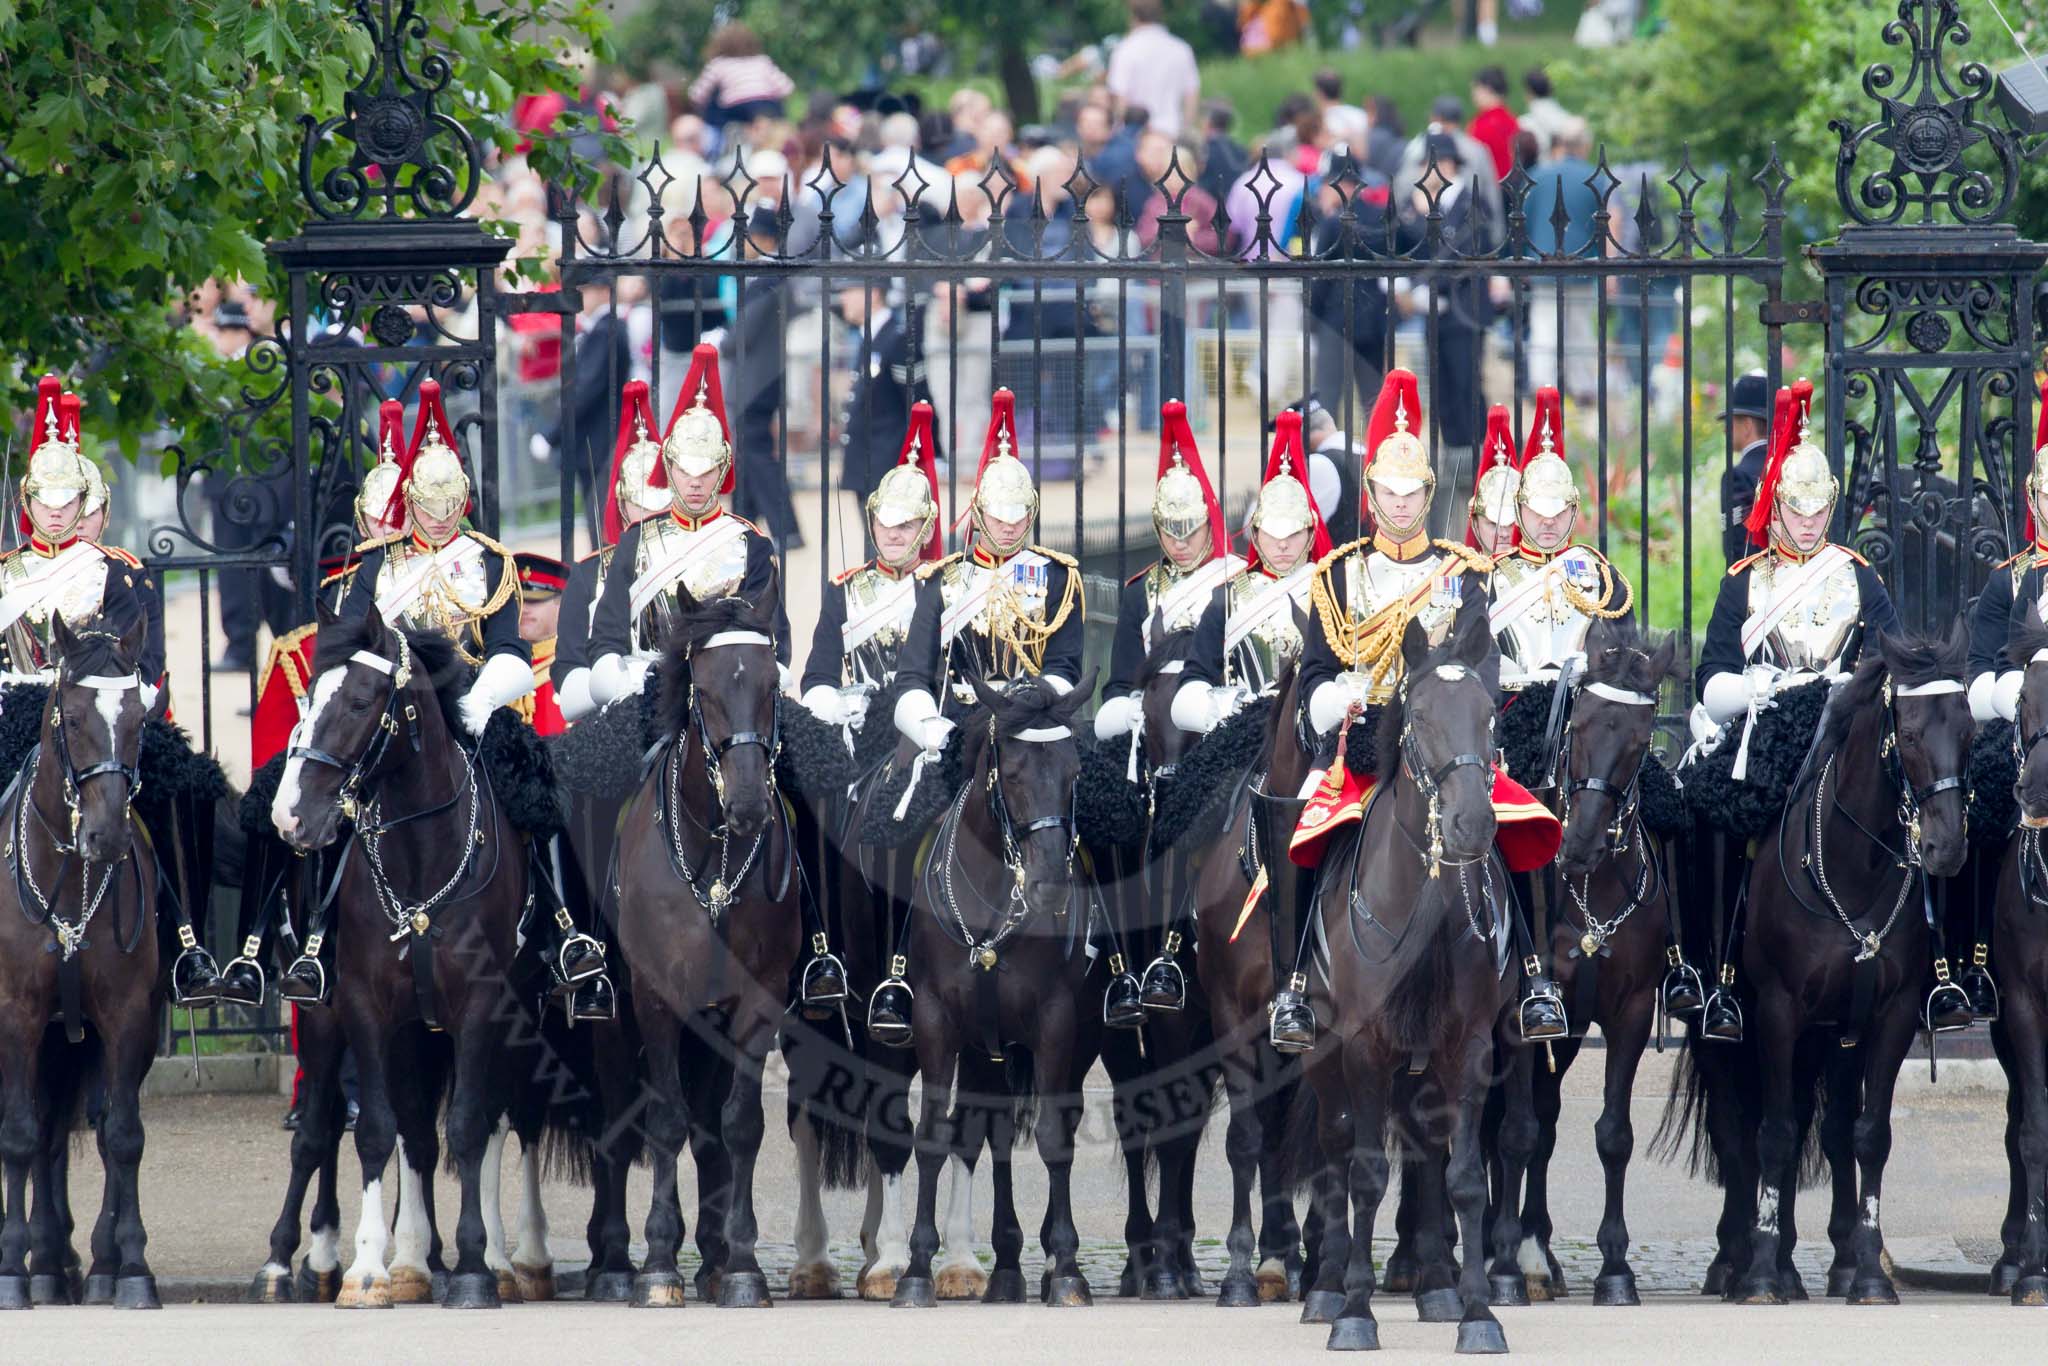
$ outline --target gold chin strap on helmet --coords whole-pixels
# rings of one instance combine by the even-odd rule
[[[30,459],[21,481],[21,491],[25,504],[33,502],[52,507],[63,507],[86,495],[91,487],[91,479],[75,438],[59,431],[55,410],[47,415],[45,435]]]
[[[662,445],[662,456],[671,468],[671,474],[678,473],[692,479],[714,473],[722,476],[731,463],[733,453],[718,416],[708,405],[708,386],[700,383],[693,406],[678,416]],[[685,512],[696,513],[705,509],[684,507]],[[680,481],[671,477],[671,483],[680,487]]]
[[[973,508],[976,529],[989,540],[991,549],[1005,556],[1021,547],[1029,538],[1029,524],[1038,511],[1039,495],[1026,466],[1012,453],[1007,432],[1000,432],[997,438],[997,449],[981,472],[974,495]],[[990,520],[1024,524],[1024,530],[1006,544],[993,534],[989,524]]]
[[[1813,545],[1796,545],[1784,528],[1783,513],[1788,512],[1804,517],[1831,511],[1839,494],[1839,483],[1823,449],[1809,438],[1809,411],[1801,412],[1798,441],[1787,453],[1781,466],[1775,491],[1773,522],[1782,542],[1799,554],[1810,554],[1827,533],[1824,524]]]
[[[1151,509],[1156,531],[1162,539],[1186,540],[1209,528],[1208,506],[1201,483],[1187,467],[1177,444],[1172,454],[1172,463],[1155,485]]]
[[[915,463],[898,465],[887,471],[866,501],[867,513],[877,526],[894,528],[915,522],[916,532],[901,559],[892,560],[878,551],[878,556],[891,570],[901,570],[915,562],[929,538],[939,508],[931,495],[928,479]]]

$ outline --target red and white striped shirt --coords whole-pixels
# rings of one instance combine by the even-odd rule
[[[724,56],[712,59],[689,88],[689,97],[701,110],[719,106],[730,108],[752,101],[784,99],[794,91],[794,83],[766,54],[749,56]]]

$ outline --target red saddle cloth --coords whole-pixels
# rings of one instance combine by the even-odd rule
[[[1556,815],[1496,765],[1493,771],[1492,801],[1497,821],[1496,844],[1507,867],[1514,872],[1530,872],[1552,862],[1562,843],[1562,824]],[[1339,754],[1308,803],[1290,841],[1289,858],[1300,867],[1318,866],[1329,838],[1335,831],[1360,821],[1375,779],[1352,771]]]

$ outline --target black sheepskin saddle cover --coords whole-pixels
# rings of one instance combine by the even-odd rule
[[[582,718],[561,735],[546,739],[558,782],[569,795],[621,800],[635,792],[645,779],[648,764],[669,738],[660,724],[656,691],[651,687],[634,699],[624,699]],[[855,757],[848,752],[840,729],[821,722],[797,701],[779,695],[776,700],[780,750],[776,772],[778,786],[799,799],[825,796],[845,788],[854,774]]]
[[[211,804],[231,792],[226,776],[213,757],[196,751],[188,735],[173,723],[158,720],[145,723],[138,762],[143,788],[136,801],[137,812],[152,831],[167,831],[173,809],[181,804]],[[13,779],[40,738],[43,711],[48,699],[48,687],[41,684],[12,684],[0,689],[0,786]]]
[[[1741,718],[1732,721],[1717,749],[1685,769],[1682,775],[1685,799],[1697,823],[1744,840],[1755,838],[1777,820],[1815,738],[1830,690],[1824,681],[1815,681],[1779,693],[1774,706],[1760,713],[1750,744],[1746,777],[1738,783],[1731,774],[1740,742]]]
[[[1215,828],[1264,755],[1267,727],[1276,700],[1259,696],[1219,724],[1184,752],[1173,777],[1160,785],[1151,834],[1151,848],[1156,852],[1172,848],[1191,838],[1206,840],[1220,832]]]
[[[2019,813],[2014,793],[2019,774],[2014,752],[2014,727],[2011,721],[1996,719],[1978,726],[1973,742],[1969,765],[1970,803],[1968,815],[1970,845],[1975,849],[2002,850],[2016,828]]]
[[[1539,682],[1513,694],[1498,714],[1496,737],[1509,776],[1525,786],[1532,786],[1545,776],[1543,770],[1549,759],[1545,743],[1548,721],[1556,686],[1553,682]]]

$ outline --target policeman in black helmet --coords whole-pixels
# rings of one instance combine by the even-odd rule
[[[1736,458],[1722,476],[1721,498],[1724,556],[1731,565],[1751,553],[1746,526],[1767,460],[1772,398],[1767,374],[1759,369],[1738,376],[1732,388],[1729,405],[1719,416],[1728,426]]]

